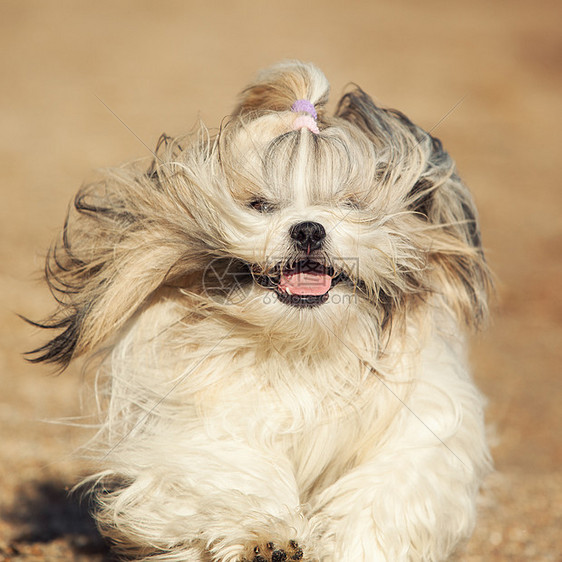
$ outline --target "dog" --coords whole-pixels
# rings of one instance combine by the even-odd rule
[[[98,526],[117,552],[134,560],[206,562],[361,561],[444,561],[474,529],[478,488],[492,465],[484,433],[483,400],[467,368],[466,336],[486,321],[492,281],[483,253],[475,204],[443,145],[400,112],[377,106],[365,92],[355,86],[341,97],[333,116],[326,111],[330,84],[313,64],[289,60],[263,71],[241,94],[232,116],[215,133],[202,125],[186,137],[161,137],[152,160],[114,168],[78,192],[59,239],[47,257],[46,278],[59,306],[53,316],[39,325],[58,334],[33,352],[30,360],[66,366],[78,356],[88,356],[95,374],[101,424],[91,448],[100,468],[89,480]]]

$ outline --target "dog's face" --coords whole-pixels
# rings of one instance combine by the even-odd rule
[[[362,301],[381,305],[393,298],[401,298],[398,292],[417,290],[411,277],[400,274],[425,268],[424,257],[409,232],[420,225],[408,211],[405,190],[395,183],[391,194],[383,178],[388,165],[386,151],[376,152],[372,143],[354,134],[351,128],[329,127],[316,135],[305,129],[293,131],[289,127],[293,116],[267,115],[248,122],[244,121],[225,132],[220,145],[223,175],[220,193],[212,192],[207,203],[215,207],[220,200],[215,216],[228,228],[223,228],[222,250],[231,272],[243,272],[245,266],[251,280],[245,297],[276,310],[279,315],[301,318],[308,313],[318,316],[321,308],[357,306]],[[242,284],[243,276],[225,275],[220,280]]]
[[[470,194],[455,173],[454,163],[436,140],[395,111],[379,108],[359,89],[343,96],[333,117],[324,113],[328,82],[310,66],[281,66],[270,71],[243,93],[241,102],[229,123],[214,137],[203,128],[195,135],[174,140],[163,136],[149,172],[135,167],[119,169],[98,184],[84,188],[76,198],[74,217],[67,223],[59,246],[48,263],[47,273],[53,289],[61,294],[62,308],[51,326],[66,330],[41,350],[39,359],[66,363],[74,354],[97,347],[166,285],[178,288],[205,314],[218,314],[288,340],[298,334],[322,332],[323,327],[336,334],[350,325],[361,325],[379,338],[387,326],[396,324],[418,306],[440,306],[472,325],[484,315],[489,278],[481,250],[476,213]],[[316,103],[315,119],[290,109],[297,93]]]
[[[193,182],[205,203],[197,203],[215,211],[199,224],[203,231],[212,215],[215,245],[204,282],[207,295],[233,306],[230,313],[252,318],[261,328],[265,324],[298,327],[338,329],[343,320],[366,314],[380,331],[435,292],[447,289],[455,307],[469,307],[471,317],[479,297],[471,282],[481,284],[480,272],[470,280],[472,267],[481,260],[474,208],[469,193],[455,175],[452,161],[437,142],[399,114],[377,108],[362,92],[355,92],[342,99],[336,118],[325,118],[318,135],[305,128],[294,130],[290,127],[295,117],[290,112],[238,117],[222,131],[214,149],[220,161],[213,164],[214,181]],[[361,105],[361,126],[356,112]]]

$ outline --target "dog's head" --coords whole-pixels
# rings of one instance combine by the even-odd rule
[[[377,335],[419,307],[440,306],[471,326],[485,317],[489,275],[482,253],[475,208],[469,192],[457,176],[454,164],[439,142],[396,111],[380,108],[359,88],[344,95],[332,117],[325,112],[329,86],[323,74],[311,64],[283,63],[264,72],[244,91],[234,115],[215,136],[202,126],[198,133],[178,140],[163,136],[149,171],[130,166],[115,170],[99,183],[81,190],[60,242],[47,261],[47,276],[63,307],[49,325],[63,332],[40,350],[37,359],[67,363],[74,354],[93,348],[117,330],[166,285],[178,289],[201,314],[219,314],[272,333],[294,334],[304,330],[340,332],[347,321],[364,317]]]

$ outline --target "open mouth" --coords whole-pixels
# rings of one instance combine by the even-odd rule
[[[334,269],[312,260],[304,259],[292,265],[283,267],[278,266],[268,275],[258,275],[254,278],[262,286],[274,290],[281,302],[291,306],[309,308],[321,305],[328,300],[329,291],[342,279],[342,274],[336,274]]]

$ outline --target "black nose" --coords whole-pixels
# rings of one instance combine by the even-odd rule
[[[293,225],[290,230],[290,236],[295,242],[299,249],[304,250],[308,253],[321,247],[322,243],[326,236],[325,228],[320,223],[307,221]]]

